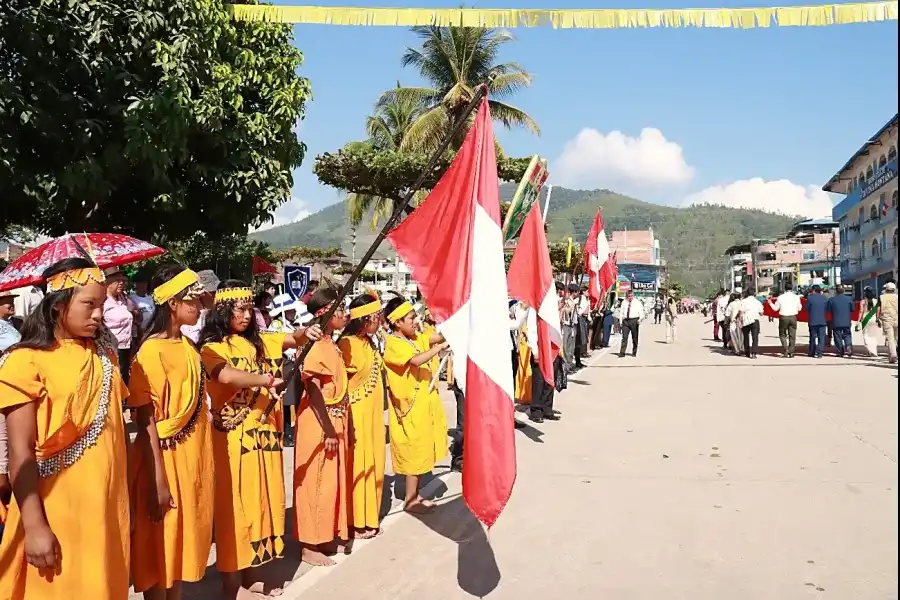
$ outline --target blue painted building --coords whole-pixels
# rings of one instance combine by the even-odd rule
[[[871,287],[879,293],[885,282],[897,279],[898,262],[898,116],[896,114],[855,152],[841,169],[822,187],[824,191],[841,194],[845,196],[833,209],[832,218],[839,223],[840,237],[841,276],[844,283],[853,285],[855,297],[860,298],[865,287]]]

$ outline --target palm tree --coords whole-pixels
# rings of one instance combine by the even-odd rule
[[[427,152],[435,149],[445,134],[462,116],[463,111],[474,95],[476,87],[493,76],[489,86],[491,116],[508,128],[524,127],[539,136],[540,132],[538,125],[528,114],[504,101],[520,89],[530,86],[533,77],[517,63],[495,63],[501,47],[515,38],[507,31],[480,28],[423,26],[411,28],[422,40],[421,48],[407,48],[402,58],[402,65],[417,67],[421,76],[429,85],[418,87],[398,87],[384,92],[376,105],[376,112],[393,105],[413,103],[420,111],[401,139],[400,149]],[[464,133],[453,144],[457,149],[465,137]]]

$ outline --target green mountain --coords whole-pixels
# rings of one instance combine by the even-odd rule
[[[651,226],[660,242],[662,257],[666,260],[670,278],[682,283],[689,292],[697,294],[707,293],[719,285],[725,272],[724,250],[735,244],[748,243],[753,238],[772,238],[786,233],[797,218],[751,210],[706,205],[681,208],[648,203],[607,190],[575,190],[553,186],[548,222],[549,240],[554,241],[571,237],[580,242],[584,241],[598,207],[602,207],[606,231],[646,229]],[[256,233],[251,236],[266,242],[275,249],[301,245],[319,247],[340,246],[347,256],[353,256],[351,232],[346,217],[346,201],[329,206],[299,222]],[[363,225],[357,233],[355,256],[360,257],[376,235]],[[502,185],[501,198],[510,200],[516,188],[511,185]],[[383,256],[391,250],[383,246],[379,255]]]

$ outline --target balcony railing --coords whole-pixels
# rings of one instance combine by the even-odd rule
[[[882,215],[880,212],[877,218],[865,221],[861,224],[855,223],[847,228],[844,239],[849,244],[856,242],[884,229],[897,222],[898,218],[898,207],[892,207],[888,209],[887,215]]]

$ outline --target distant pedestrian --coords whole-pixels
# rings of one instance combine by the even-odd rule
[[[893,364],[897,363],[898,357],[897,350],[898,328],[898,300],[896,284],[893,282],[889,282],[884,285],[880,302],[879,313],[879,317],[885,336],[889,354],[889,361]]]
[[[820,286],[814,285],[807,297],[806,308],[808,314],[809,340],[808,356],[812,357],[819,358],[823,356],[826,343],[827,325],[827,308],[828,300],[822,295]]]
[[[677,304],[672,296],[669,296],[666,303],[666,312],[665,316],[666,320],[666,343],[674,343],[676,340],[676,328],[675,323],[678,313],[678,308]]]
[[[866,287],[863,293],[864,297],[860,304],[860,319],[855,329],[861,332],[866,350],[869,357],[878,357],[878,320],[877,315],[879,308],[879,303],[872,288]]]
[[[751,289],[746,289],[743,294],[743,298],[740,305],[740,311],[741,329],[744,353],[746,357],[753,359],[757,358],[759,347],[760,319],[763,313],[763,306]]]
[[[729,302],[729,298],[724,289],[720,289],[712,304],[712,309],[714,325],[714,341],[722,341],[726,334],[722,331],[722,325],[725,320],[725,310]],[[722,338],[720,338],[720,333],[722,334]]]
[[[624,357],[627,349],[628,341],[630,336],[632,340],[632,356],[636,356],[638,348],[640,323],[645,316],[645,311],[643,303],[639,300],[635,298],[633,291],[629,290],[622,306],[622,336],[620,348],[619,357]]]
[[[792,359],[795,351],[798,316],[802,309],[801,298],[794,292],[792,282],[784,283],[784,292],[776,299],[769,299],[769,303],[779,314],[779,334],[784,356]]]
[[[852,338],[852,322],[853,302],[851,298],[843,292],[840,288],[836,288],[835,293],[828,301],[827,310],[831,315],[831,324],[834,337],[834,343],[836,350],[838,356],[848,358],[852,356],[853,347]]]

